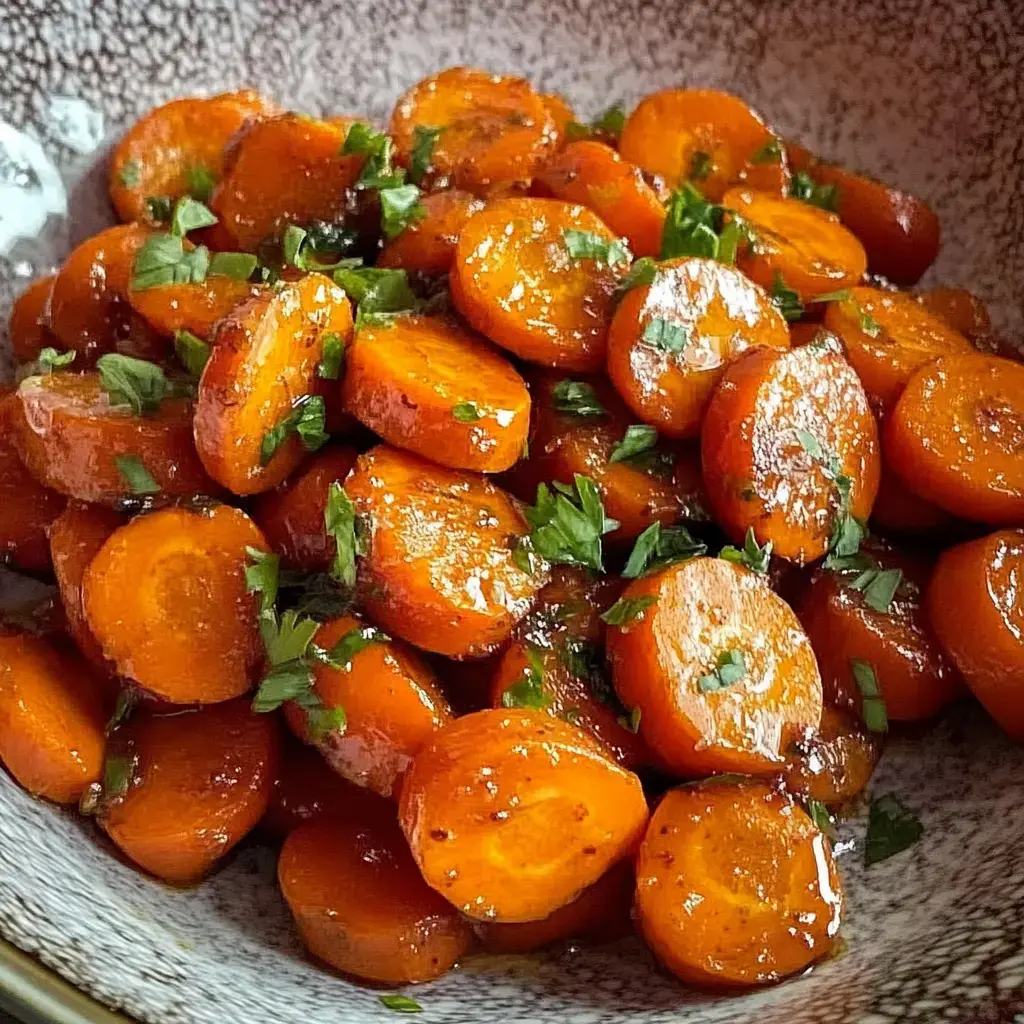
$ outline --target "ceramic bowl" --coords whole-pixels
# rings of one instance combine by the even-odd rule
[[[728,88],[746,98],[785,135],[928,198],[941,216],[945,241],[931,280],[973,287],[987,300],[1000,330],[1022,337],[1024,288],[1024,11],[1019,0],[875,0],[773,0],[506,0],[501,4],[451,0],[210,0],[125,3],[108,0],[0,0],[0,324],[12,296],[110,218],[101,172],[104,146],[137,114],[174,96],[252,86],[301,111],[385,116],[398,92],[431,70],[459,62],[526,74],[546,90],[565,92],[584,114],[680,82]],[[656,970],[637,942],[549,958],[469,960],[458,972],[416,991],[425,1021],[539,1024],[784,1022],[792,1024],[1024,1021],[1024,752],[1001,739],[979,711],[964,706],[915,739],[894,737],[871,789],[895,792],[922,817],[926,836],[912,850],[866,870],[862,866],[863,818],[844,825],[839,851],[849,895],[846,953],[800,978],[753,994],[712,998],[685,990]],[[375,996],[305,959],[274,884],[272,851],[248,844],[200,889],[173,892],[118,861],[86,822],[31,799],[0,772],[0,935],[108,1006],[151,1024],[362,1024],[388,1016]],[[102,1019],[8,955],[0,980],[23,1006],[36,1001],[53,1020]],[[0,595],[11,599],[11,579],[5,576]]]

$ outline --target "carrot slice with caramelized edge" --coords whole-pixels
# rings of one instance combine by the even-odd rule
[[[272,549],[280,556],[286,565],[307,573],[326,571],[335,557],[336,539],[326,531],[325,515],[331,483],[343,482],[354,465],[358,454],[357,449],[344,445],[332,445],[314,454],[302,469],[277,488],[257,495],[250,513]]]
[[[158,286],[141,290],[129,289],[127,298],[135,311],[159,334],[170,337],[180,330],[188,330],[203,340],[210,340],[217,322],[229,314],[242,302],[265,291],[264,287],[221,275],[212,275],[202,283],[177,284]]]
[[[367,525],[369,551],[360,563],[360,593],[367,615],[389,632],[427,650],[457,658],[483,656],[495,650],[508,636],[516,622],[529,610],[536,592],[547,581],[544,571],[527,574],[515,564],[511,543],[529,530],[512,498],[476,474],[438,468],[420,457],[382,445],[361,456],[344,488]]]
[[[75,803],[89,785],[99,780],[103,769],[104,727],[109,710],[104,704],[102,687],[82,658],[58,648],[38,637],[0,635],[0,759],[21,786],[33,794],[61,804]]]
[[[603,651],[605,627],[600,615],[614,602],[622,588],[620,581],[606,577],[592,578],[587,570],[570,567],[557,567],[551,583],[541,590],[536,607],[519,625],[496,666],[491,685],[492,706],[512,708],[527,707],[545,711],[550,716],[570,722],[597,740],[618,763],[631,770],[652,761],[651,753],[632,728],[628,712],[617,699]]]
[[[314,692],[326,709],[342,708],[346,721],[344,728],[317,735],[310,731],[305,709],[293,702],[286,705],[286,719],[297,736],[318,747],[335,771],[346,779],[386,797],[397,796],[398,788],[414,754],[433,732],[452,719],[452,712],[431,669],[400,641],[394,641],[356,616],[344,615],[322,625],[315,635],[314,642],[328,653],[332,663],[314,666]]]
[[[302,941],[313,955],[347,974],[371,981],[397,984],[427,981],[446,973],[472,947],[472,927],[421,878],[389,805],[378,807],[356,807],[337,820],[308,823],[290,834],[284,845],[278,864],[278,880]]]
[[[856,174],[836,164],[818,160],[801,146],[790,144],[787,149],[793,171],[809,174],[813,183],[834,187],[836,191],[836,210],[845,225],[858,237],[867,253],[869,270],[899,285],[913,285],[934,261],[939,251],[940,227],[938,217],[924,202],[910,194],[863,175]]]
[[[636,257],[655,257],[659,253],[666,212],[657,194],[646,182],[639,168],[623,160],[615,150],[600,142],[583,140],[569,144],[541,169],[534,188],[544,194],[566,202],[581,204],[593,210],[613,232],[625,238]]]
[[[136,493],[158,493],[176,496],[208,494],[215,488],[198,459],[192,437],[192,403],[188,398],[166,397],[153,413],[137,417],[128,405],[112,405],[98,373],[55,373],[47,376],[25,378],[18,391],[22,415],[15,415],[15,443],[24,462],[36,479],[60,493],[85,501],[114,504]],[[144,470],[137,479],[130,466]]]
[[[334,221],[345,213],[348,189],[355,184],[364,163],[363,156],[341,154],[347,132],[347,124],[316,121],[290,113],[254,122],[236,139],[227,155],[223,179],[213,194],[210,205],[219,218],[225,242],[230,240],[233,248],[254,253],[262,241],[277,238],[288,224],[306,225],[315,220]]]
[[[854,234],[844,227],[835,214],[793,198],[784,198],[743,188],[729,191],[722,200],[724,206],[735,213],[753,233],[753,242],[740,248],[736,258],[738,267],[753,280],[769,291],[780,282],[797,293],[804,302],[811,301],[817,296],[856,285],[865,274],[867,261],[863,248]]]
[[[822,704],[821,682],[811,647],[790,607],[756,574],[719,558],[695,558],[633,581],[625,590],[618,607],[633,614],[608,630],[607,650],[618,697],[638,715],[640,735],[672,771],[687,776],[717,772],[770,773],[783,765],[787,746],[805,727],[818,725]]]
[[[930,312],[936,315],[978,347],[989,344],[992,336],[992,323],[985,303],[976,295],[965,289],[942,287],[938,287],[916,294],[916,300]]]
[[[266,291],[246,301],[220,323],[200,382],[195,417],[195,442],[201,460],[212,477],[235,494],[244,495],[267,490],[281,482],[303,459],[307,445],[297,430],[286,431],[283,426],[300,413],[301,402],[321,401],[318,370],[329,335],[343,349],[352,335],[351,305],[342,290],[321,274],[309,274],[274,291]],[[279,443],[270,444],[274,431],[284,431]]]
[[[922,368],[911,379],[886,423],[884,438],[886,455],[895,473],[917,494],[957,515],[985,523],[1013,525],[1024,524],[1024,365],[982,354],[948,355]]]
[[[249,548],[267,550],[262,535],[245,513],[224,505],[192,512],[184,508],[165,509],[138,518],[114,532],[88,566],[82,586],[87,620],[106,657],[115,663],[119,673],[161,699],[176,703],[215,703],[248,692],[263,652],[257,625],[256,596],[247,591],[245,572]]]
[[[628,257],[617,248],[604,250],[601,256],[574,256],[570,253],[614,246],[615,237],[594,213],[583,207],[553,200],[517,198],[492,203],[466,223],[458,242],[450,284],[454,305],[470,324],[495,343],[530,362],[592,372],[603,368],[607,334],[616,288]]]
[[[930,621],[942,645],[953,659],[974,695],[1011,738],[1024,742],[1024,605],[1021,601],[1021,587],[1024,576],[1024,532],[1005,530],[947,549],[939,559],[928,586],[925,602]]]
[[[157,107],[135,122],[114,149],[109,168],[109,186],[112,203],[123,221],[155,221],[152,200],[166,200],[169,205],[186,194],[205,202],[223,172],[226,146],[235,134],[250,118],[269,113],[274,107],[255,92],[244,90],[206,98],[182,98]]]
[[[11,349],[15,360],[23,363],[35,360],[44,347],[55,347],[59,345],[49,329],[49,307],[50,297],[56,275],[48,275],[32,282],[16,299],[11,310],[9,326]]]
[[[889,411],[916,370],[944,355],[973,352],[973,348],[968,340],[939,317],[929,312],[909,295],[872,288],[850,288],[849,295],[827,305],[824,324],[840,338],[849,361],[860,377],[866,391],[881,411]]]
[[[419,82],[398,99],[389,126],[400,162],[410,165],[418,137],[417,129],[441,129],[429,157],[428,176],[485,197],[530,182],[539,161],[552,150],[557,138],[555,123],[545,103],[525,79],[498,75],[462,67],[452,67]]]
[[[538,711],[491,709],[464,716],[436,734],[418,753],[403,785],[398,817],[424,879],[465,914],[477,920],[508,922],[539,920],[568,903],[615,864],[633,853],[647,823],[647,807],[638,778],[608,758],[600,745],[573,726]]]
[[[636,909],[641,932],[660,962],[686,983],[714,987],[754,986],[783,978],[826,956],[834,945],[843,909],[843,892],[829,843],[802,808],[764,782],[731,783],[710,781],[669,791],[654,813],[638,857]]]
[[[273,717],[253,713],[244,699],[174,712],[139,709],[114,735],[108,753],[97,820],[121,851],[146,871],[169,883],[182,886],[197,882],[258,823],[268,806],[279,759],[279,725]]]
[[[395,317],[393,324],[360,326],[346,355],[342,391],[347,411],[389,443],[413,451],[447,467],[493,473],[509,469],[519,458],[529,430],[530,398],[525,383],[509,362],[483,341],[446,320],[424,316]]]
[[[50,329],[64,348],[75,350],[88,360],[114,349],[144,358],[166,350],[166,346],[145,320],[132,309],[128,301],[128,292],[135,256],[151,233],[139,224],[126,224],[108,228],[78,245],[65,260],[54,281],[49,303]]]
[[[111,668],[90,628],[85,613],[83,597],[83,582],[87,568],[108,538],[121,526],[125,524],[125,518],[109,508],[72,501],[52,523],[49,532],[49,541],[54,573],[67,618],[68,631],[80,650],[92,664],[106,672]]]
[[[749,351],[730,365],[711,400],[703,426],[702,454],[705,482],[716,520],[738,543],[752,527],[759,543],[772,542],[776,554],[802,565],[823,556],[848,518],[865,521],[878,488],[880,461],[877,427],[862,386],[848,363],[833,349],[811,345],[784,352],[762,349]]]
[[[785,350],[791,342],[785,321],[767,295],[738,271],[716,261],[698,258],[681,258],[660,263],[651,284],[638,286],[626,293],[616,311],[608,337],[608,374],[620,395],[640,418],[672,437],[696,437],[713,390],[726,365],[741,352],[756,344]]]
[[[407,225],[396,237],[386,242],[377,259],[376,266],[387,268],[402,268],[408,271],[429,274],[447,274],[452,267],[458,240],[467,220],[483,208],[483,202],[469,193],[458,190],[448,190],[422,196],[419,201],[423,216]]]
[[[755,112],[735,96],[714,90],[686,89],[668,89],[646,96],[627,119],[619,141],[621,156],[649,173],[662,176],[673,188],[690,179],[712,202],[718,202],[730,185],[743,184],[769,192],[784,193],[790,180],[784,150],[778,139]]]

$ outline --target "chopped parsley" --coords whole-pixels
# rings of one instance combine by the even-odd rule
[[[673,319],[655,317],[646,324],[641,337],[643,342],[662,351],[672,354],[680,353],[690,340],[691,330],[689,326]]]
[[[688,176],[691,181],[699,182],[705,180],[712,172],[714,168],[714,162],[712,156],[706,152],[697,150],[692,153],[689,168]]]
[[[618,600],[606,611],[600,617],[607,625],[620,626],[625,625],[642,617],[646,609],[657,602],[657,595],[644,595],[636,598],[623,597]]]
[[[318,660],[337,668],[345,668],[349,666],[357,654],[376,643],[388,643],[392,638],[371,625],[364,625],[353,629],[344,634],[332,648],[317,655]]]
[[[173,204],[171,198],[165,195],[159,196],[148,196],[145,200],[145,204],[149,217],[154,223],[163,224],[167,223],[171,218],[173,210]]]
[[[792,322],[800,319],[804,312],[804,307],[797,292],[787,286],[780,272],[776,270],[770,296],[773,302],[786,320]]]
[[[626,119],[626,114],[622,104],[616,104],[609,108],[588,124],[575,121],[567,122],[565,133],[568,140],[573,141],[590,138],[596,135],[614,141],[618,140],[624,127]]]
[[[410,181],[415,185],[419,185],[432,168],[432,158],[434,149],[438,140],[444,131],[444,127],[417,125],[414,129],[408,176]]]
[[[325,405],[323,397],[316,395],[304,395],[295,401],[290,412],[275,426],[265,433],[261,444],[260,457],[261,465],[266,466],[289,437],[297,434],[307,451],[315,451],[324,445],[329,438],[325,428]]]
[[[349,589],[355,586],[357,571],[356,556],[365,556],[369,551],[367,532],[356,513],[354,505],[339,481],[335,481],[330,484],[325,512],[325,528],[327,533],[334,538],[336,545],[336,554],[330,570],[332,576]]]
[[[653,284],[657,274],[658,266],[656,261],[649,257],[642,257],[634,262],[627,273],[619,283],[616,294],[618,299],[634,288]]]
[[[346,267],[338,268],[334,273],[334,280],[357,305],[356,327],[372,324],[386,324],[394,314],[409,312],[418,307],[417,298],[410,287],[405,270],[368,267]]]
[[[141,175],[141,166],[138,160],[131,159],[125,162],[118,174],[119,181],[124,188],[131,189],[137,187],[140,181]]]
[[[820,185],[815,182],[809,173],[805,171],[798,171],[793,174],[790,189],[790,196],[797,199],[830,212],[836,212],[838,201],[838,190],[836,185]]]
[[[464,401],[458,403],[452,407],[452,415],[455,420],[462,423],[473,423],[478,421],[483,417],[476,402],[470,401]]]
[[[139,291],[171,284],[201,283],[205,281],[210,263],[209,249],[201,245],[187,250],[180,236],[172,234],[156,234],[147,239],[135,255],[130,286],[132,290]]]
[[[528,664],[523,671],[522,677],[502,694],[502,706],[508,708],[531,708],[541,710],[551,705],[552,698],[544,689],[545,668],[540,648],[532,644],[527,644],[526,651]]]
[[[342,155],[362,155],[365,159],[361,172],[353,187],[358,190],[374,189],[381,190],[404,185],[404,171],[393,166],[393,142],[387,134],[379,131],[364,123],[355,123],[350,127],[342,148]]]
[[[381,224],[384,235],[388,240],[394,238],[412,224],[426,217],[426,211],[420,202],[420,190],[416,185],[408,184],[380,190],[379,195],[381,210]]]
[[[129,406],[135,416],[142,416],[156,412],[164,399],[175,393],[175,389],[160,366],[150,361],[142,360],[116,353],[109,353],[100,357],[96,363],[102,389],[107,393],[111,406]]]
[[[210,346],[204,341],[190,331],[182,329],[175,332],[174,337],[174,348],[177,356],[184,369],[196,380],[200,377],[210,356]]]
[[[133,495],[153,495],[161,492],[161,488],[149,472],[139,457],[132,455],[118,455],[114,457],[114,462],[119,474],[128,486]]]
[[[186,176],[189,196],[203,203],[209,202],[217,182],[216,177],[204,167],[196,165],[187,169]]]
[[[68,367],[75,361],[78,353],[73,350],[61,352],[54,348],[48,346],[41,349],[29,374],[49,375],[56,370]]]
[[[704,554],[706,550],[706,544],[693,538],[684,526],[663,526],[656,521],[641,533],[636,541],[622,573],[623,578],[633,579],[677,562]]]
[[[609,239],[595,233],[574,229],[565,229],[563,233],[563,239],[570,257],[574,259],[592,259],[603,263],[610,267],[623,263],[629,263],[631,258],[628,246],[623,239]]]
[[[882,569],[876,563],[865,568],[847,584],[850,588],[860,592],[866,605],[879,613],[888,613],[899,589],[903,582],[903,572],[900,568]]]
[[[806,802],[807,811],[817,829],[834,842],[836,836],[836,831],[830,814],[825,804],[817,800],[809,799]]]
[[[567,379],[558,382],[551,391],[551,398],[554,409],[561,414],[581,418],[581,419],[602,417],[606,415],[606,411],[589,383]]]
[[[219,220],[206,205],[189,196],[183,196],[176,201],[172,212],[170,228],[172,236],[184,237],[191,231],[216,224]]]
[[[350,269],[361,266],[361,259],[342,255],[333,261],[319,258],[324,252],[341,253],[347,251],[350,239],[344,233],[340,238],[326,237],[323,229],[326,225],[320,221],[321,227],[318,233],[313,227],[307,228],[294,224],[288,224],[281,237],[281,253],[284,264],[305,272],[315,272],[329,273],[341,269]]]
[[[386,1008],[398,1013],[417,1013],[422,1012],[422,1006],[414,1000],[406,996],[399,994],[382,994],[377,997],[379,1002]]]
[[[697,685],[699,690],[704,693],[714,692],[727,687],[739,681],[746,673],[746,665],[744,657],[741,651],[734,649],[730,649],[722,652],[718,655],[714,669],[708,674],[702,675],[698,680]]]
[[[658,433],[655,428],[645,424],[635,424],[627,427],[624,437],[616,446],[609,457],[611,463],[630,460],[655,448],[658,443]]]
[[[322,379],[337,380],[340,376],[344,355],[345,347],[341,336],[335,332],[326,332],[323,336],[321,358],[317,366],[317,376]]]
[[[862,659],[852,658],[850,662],[851,672],[862,698],[861,712],[863,720],[869,731],[876,733],[888,732],[888,721],[886,708],[873,666]]]
[[[872,800],[869,811],[869,818],[865,842],[864,859],[866,867],[881,862],[911,847],[923,836],[924,828],[918,817],[891,792]]]
[[[258,265],[258,258],[253,254],[237,252],[219,252],[211,254],[208,270],[208,275],[228,277],[238,281],[248,281]]]
[[[762,546],[758,545],[753,528],[749,527],[747,531],[743,548],[739,549],[731,545],[722,548],[718,556],[727,561],[742,565],[755,572],[765,575],[768,571],[773,545],[772,541],[768,541]]]
[[[750,162],[756,165],[760,164],[777,163],[781,161],[782,157],[782,147],[781,142],[778,138],[774,138],[754,152],[750,158]]]

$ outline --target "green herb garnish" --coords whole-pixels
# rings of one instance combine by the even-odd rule
[[[153,478],[141,460],[136,455],[116,455],[114,459],[114,463],[120,475],[128,486],[132,494],[141,496],[158,494],[161,490],[160,486]]]
[[[657,317],[650,320],[646,325],[642,334],[642,341],[651,346],[671,354],[675,354],[681,352],[690,340],[691,330],[689,326],[673,319]]]
[[[755,572],[764,574],[768,572],[773,543],[768,541],[762,546],[758,545],[753,528],[749,527],[747,531],[743,548],[739,549],[730,545],[722,548],[718,556],[727,561],[742,565]]]
[[[657,601],[657,597],[653,595],[646,595],[636,598],[621,598],[599,617],[608,625],[621,626],[629,623],[643,616],[645,610]]]
[[[830,212],[836,212],[838,199],[838,188],[834,185],[822,185],[816,184],[810,174],[805,171],[798,171],[793,174],[790,189],[790,196]]]
[[[217,182],[216,177],[204,167],[196,165],[188,168],[186,175],[189,196],[202,203],[209,202]]]
[[[417,300],[409,285],[406,271],[396,269],[343,267],[334,272],[334,280],[357,305],[356,327],[381,323],[380,316],[413,311],[417,306]]]
[[[136,160],[132,159],[125,162],[118,175],[119,181],[124,188],[131,189],[136,187],[139,183],[141,175],[141,164]]]
[[[260,594],[260,610],[262,614],[273,608],[277,599],[279,583],[279,568],[280,560],[278,555],[249,546],[246,546],[246,552],[251,561],[245,567],[246,592]]]
[[[363,155],[365,159],[361,172],[353,187],[358,190],[372,189],[381,190],[404,185],[404,171],[393,166],[393,143],[386,133],[381,132],[363,123],[356,123],[351,126],[347,134],[342,151],[343,155]]]
[[[634,262],[625,276],[621,279],[616,292],[617,299],[621,299],[624,294],[636,287],[651,285],[657,276],[658,265],[656,261],[649,257],[642,257]]]
[[[188,330],[181,329],[174,333],[174,346],[175,352],[181,364],[191,377],[198,379],[201,375],[209,358],[211,350],[209,344]]]
[[[671,564],[706,553],[706,544],[693,538],[687,529],[681,526],[663,526],[656,521],[641,533],[635,543],[622,574],[623,578],[634,579]]]
[[[886,708],[873,666],[863,659],[850,659],[850,667],[855,682],[862,697],[862,718],[869,731],[879,733],[888,732],[888,721]]]
[[[321,358],[317,367],[317,376],[322,379],[336,380],[340,376],[344,353],[344,343],[340,335],[334,332],[326,332],[323,336]]]
[[[797,292],[786,285],[780,271],[775,271],[774,281],[770,296],[773,302],[787,321],[795,321],[800,319],[804,312],[804,307]]]
[[[610,463],[630,460],[655,448],[658,443],[658,433],[656,429],[646,424],[636,424],[628,426],[623,438],[613,450],[609,458]]]
[[[201,283],[205,281],[210,261],[210,253],[204,245],[186,249],[181,237],[171,234],[155,234],[146,240],[135,256],[130,287],[137,291],[173,284]]]
[[[864,861],[867,866],[883,861],[911,847],[923,836],[924,828],[919,819],[892,792],[872,800],[869,811],[869,818],[865,842]]]
[[[356,513],[354,505],[340,482],[335,481],[330,484],[325,512],[325,528],[327,533],[335,539],[336,553],[330,572],[332,576],[349,589],[355,586],[357,572],[356,557],[368,554],[368,540],[365,529]]]
[[[711,673],[703,675],[699,678],[697,685],[700,691],[706,693],[714,692],[729,686],[739,681],[746,673],[746,665],[744,657],[741,651],[734,649],[722,651],[717,657],[715,666]]]
[[[291,436],[297,435],[306,449],[311,452],[318,449],[330,439],[325,428],[325,400],[319,395],[305,395],[295,401],[290,412],[274,427],[265,433],[261,446],[260,459],[263,466],[268,465],[282,444]]]
[[[554,409],[561,414],[586,419],[606,416],[606,410],[600,402],[592,386],[585,382],[567,379],[558,382],[552,389],[551,398]]]
[[[432,154],[439,138],[444,131],[444,127],[417,125],[414,129],[408,176],[410,181],[415,185],[419,185],[431,169]]]
[[[858,576],[848,583],[849,587],[860,592],[866,605],[876,611],[888,614],[895,596],[903,581],[903,571],[897,568],[884,570],[875,565],[864,569]]]
[[[834,842],[836,836],[836,831],[830,814],[826,806],[818,800],[808,799],[806,805],[808,813],[818,830]]]
[[[522,678],[502,693],[502,706],[508,708],[519,708],[524,707],[542,710],[551,704],[552,698],[544,689],[545,668],[540,649],[532,644],[528,644],[526,650],[528,664],[524,669]]]
[[[153,196],[146,197],[145,202],[147,212],[150,218],[154,223],[163,224],[169,222],[172,216],[173,208],[173,204],[171,198],[165,195]]]
[[[462,423],[473,423],[478,421],[482,418],[482,414],[479,409],[476,402],[471,401],[464,401],[458,403],[452,407],[452,415],[455,420]]]
[[[420,202],[420,190],[416,185],[408,184],[380,190],[379,195],[381,210],[381,223],[384,236],[388,239],[394,238],[412,224],[426,217],[426,211]]]
[[[143,416],[157,411],[164,399],[175,392],[161,367],[154,363],[115,353],[108,353],[99,358],[96,365],[99,372],[101,388],[108,394],[111,406],[130,406],[135,416]]]
[[[75,360],[78,353],[74,350],[60,352],[55,348],[47,346],[41,349],[33,366],[30,374],[48,375],[57,370],[70,366]]]
[[[574,229],[563,230],[564,243],[572,259],[593,259],[611,267],[621,263],[629,263],[631,258],[628,246],[623,239],[609,239],[595,233]]]
[[[595,135],[600,135],[613,141],[618,140],[625,124],[627,114],[620,103],[609,108],[588,124],[574,121],[568,122],[565,129],[566,138],[570,141],[575,141],[589,138]]]
[[[414,1000],[401,994],[384,994],[378,996],[378,1001],[385,1007],[395,1012],[402,1013],[417,1013],[422,1012],[422,1006]]]
[[[211,254],[207,273],[211,276],[217,276],[228,277],[241,282],[248,281],[258,265],[257,257],[253,254],[237,252],[219,252]]]
[[[699,182],[705,180],[710,174],[714,168],[713,158],[709,153],[697,150],[692,153],[690,163],[688,177],[691,181]]]
[[[781,140],[774,138],[754,152],[750,158],[750,162],[755,165],[759,164],[776,163],[780,161],[782,157],[782,151]]]
[[[205,205],[189,196],[183,196],[176,201],[172,212],[170,229],[173,236],[183,237],[191,231],[216,224],[219,220]]]
[[[357,654],[375,643],[390,643],[391,637],[371,625],[365,625],[353,629],[344,634],[330,650],[318,655],[318,659],[337,668],[345,668],[349,666]]]

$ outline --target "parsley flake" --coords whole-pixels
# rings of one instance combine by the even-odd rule
[[[383,994],[378,996],[378,1001],[385,1007],[395,1012],[402,1013],[417,1013],[422,1012],[422,1006],[414,1000],[401,994]]]
[[[482,418],[482,414],[479,409],[476,402],[470,401],[464,401],[458,403],[452,407],[452,415],[455,420],[462,423],[473,423],[478,421]]]
[[[895,794],[889,793],[872,800],[869,811],[869,817],[865,843],[864,861],[866,866],[881,862],[911,847],[923,836],[924,828],[917,816],[901,802]]]
[[[656,278],[658,267],[657,262],[649,257],[642,257],[634,262],[625,276],[621,279],[616,292],[617,299],[621,299],[625,293],[637,287],[651,285]]]
[[[836,831],[830,814],[826,806],[822,802],[809,798],[806,802],[807,811],[813,822],[820,832],[833,841],[836,839]]]
[[[174,389],[161,367],[155,363],[115,353],[108,353],[99,358],[96,365],[99,373],[101,387],[108,394],[111,406],[129,406],[135,416],[141,416],[156,412],[164,399],[174,393]]]
[[[130,286],[131,290],[140,291],[160,286],[174,284],[201,283],[205,281],[210,261],[210,251],[202,245],[186,250],[182,238],[173,234],[156,234],[148,238],[135,255]]]
[[[381,224],[384,235],[388,239],[394,238],[408,227],[426,217],[426,210],[420,202],[421,191],[416,185],[409,184],[379,190],[381,210]]]
[[[838,201],[838,188],[834,185],[820,185],[814,182],[810,174],[805,171],[798,171],[793,174],[790,189],[790,196],[797,199],[830,212],[836,212]]]
[[[749,527],[747,531],[743,548],[739,549],[730,545],[722,548],[718,557],[730,562],[742,565],[755,572],[765,575],[768,571],[773,545],[772,541],[768,541],[762,546],[758,545],[753,528]]]
[[[216,224],[219,220],[204,204],[189,196],[183,196],[175,202],[171,218],[171,234],[182,238],[191,231]]]
[[[864,570],[848,584],[851,588],[860,592],[866,605],[876,611],[882,613],[888,613],[898,590],[903,582],[903,571],[897,568],[884,570],[875,565]]]
[[[536,645],[528,644],[526,650],[528,663],[523,672],[522,678],[504,691],[501,698],[503,708],[519,708],[523,707],[542,710],[551,705],[552,698],[544,689],[545,668],[541,651]]]
[[[355,586],[357,571],[356,556],[365,556],[368,551],[368,540],[361,521],[356,514],[355,507],[339,480],[330,484],[325,512],[325,528],[327,533],[335,539],[336,551],[330,572],[332,576],[349,589]]]
[[[637,598],[629,598],[623,597],[618,600],[606,611],[600,617],[607,625],[620,626],[625,625],[642,617],[646,609],[657,602],[657,595],[645,595]]]
[[[341,336],[335,332],[327,332],[323,335],[321,358],[317,366],[317,376],[322,379],[337,380],[340,376],[344,355],[345,347]]]
[[[323,397],[318,395],[305,395],[297,399],[292,405],[292,409],[278,424],[265,433],[261,446],[260,459],[263,466],[268,465],[282,444],[291,436],[297,435],[307,451],[315,451],[324,445],[329,438],[325,428],[325,405]]]
[[[417,125],[414,129],[408,176],[410,181],[415,185],[419,185],[432,168],[432,158],[434,149],[438,140],[444,131],[444,127]]]
[[[655,448],[658,442],[658,433],[655,428],[645,424],[637,424],[628,426],[623,438],[613,450],[609,458],[609,462],[613,463],[632,459]]]
[[[41,349],[28,375],[48,375],[56,370],[68,367],[75,361],[78,353],[74,350],[60,352],[55,348],[47,346]]]
[[[342,150],[343,155],[360,155],[365,157],[363,167],[354,185],[357,190],[375,189],[380,190],[401,186],[404,182],[404,171],[393,166],[393,143],[386,133],[379,131],[364,123],[355,123],[349,128]]]
[[[577,417],[582,419],[602,417],[607,414],[591,385],[585,382],[567,379],[558,382],[551,391],[551,398],[554,409],[563,415]]]
[[[792,322],[800,319],[804,312],[804,307],[797,292],[787,286],[780,272],[776,270],[770,296],[773,302],[786,320]]]
[[[663,526],[655,521],[638,536],[622,574],[623,578],[634,579],[677,562],[706,553],[706,544],[693,538],[684,526]]]
[[[715,667],[712,672],[701,676],[697,683],[698,689],[704,693],[715,692],[731,685],[743,678],[747,671],[744,657],[741,651],[734,649],[722,651],[717,657]]]
[[[279,556],[247,545],[246,552],[251,561],[245,568],[245,580],[247,592],[260,594],[260,612],[265,613],[272,610],[277,599],[279,583]]]
[[[595,233],[574,229],[565,229],[563,233],[564,244],[572,259],[593,259],[611,267],[621,263],[629,263],[631,258],[627,243],[622,239],[609,239]]]
[[[201,375],[209,358],[211,350],[209,344],[188,330],[181,329],[174,332],[174,346],[175,352],[181,364],[191,377],[198,379]]]
[[[139,457],[132,455],[116,455],[114,459],[114,463],[120,475],[134,495],[152,495],[160,493],[161,488],[149,472]]]
[[[145,200],[145,205],[149,216],[152,221],[157,224],[165,224],[170,221],[173,210],[173,204],[171,198],[165,195],[159,196],[148,196]]]
[[[691,181],[704,181],[712,172],[714,168],[714,162],[711,154],[706,152],[697,150],[692,153],[690,163],[688,176]]]
[[[680,353],[689,342],[691,330],[689,326],[673,319],[657,317],[652,319],[647,323],[641,336],[643,342],[653,347],[672,354]]]
[[[188,168],[186,172],[186,177],[189,195],[194,199],[202,203],[209,202],[217,182],[216,176],[204,167],[196,165]]]
[[[350,666],[355,656],[368,647],[376,643],[390,643],[391,637],[371,625],[365,625],[353,629],[344,634],[330,650],[317,654],[318,659],[336,668],[346,668]]]
[[[773,138],[766,143],[752,154],[749,162],[756,165],[760,164],[779,163],[782,157],[782,148],[781,141],[777,138]]]
[[[869,731],[879,733],[888,732],[888,721],[886,708],[873,666],[864,660],[853,658],[850,662],[851,673],[862,697],[862,718]]]
[[[417,300],[409,285],[406,270],[366,267],[342,267],[334,272],[334,280],[357,305],[356,328],[368,323],[379,324],[379,316],[411,311],[417,307]]]
[[[248,281],[258,265],[258,258],[253,254],[237,252],[219,252],[211,254],[207,275],[228,277],[238,281]]]

